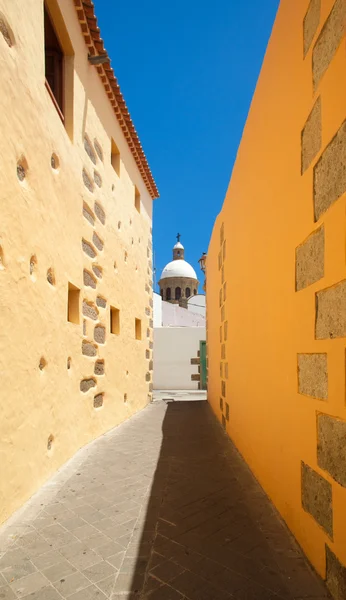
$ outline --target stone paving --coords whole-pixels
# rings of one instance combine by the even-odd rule
[[[310,568],[258,484],[216,420],[206,402],[168,402],[158,400],[128,421],[80,451],[35,497],[0,530],[0,599],[5,600],[23,599],[28,600],[90,600],[143,598],[153,600],[321,600],[329,597],[324,584]]]

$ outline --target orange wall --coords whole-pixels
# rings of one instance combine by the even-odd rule
[[[221,421],[219,402],[221,393],[220,362],[228,363],[225,399],[230,408],[230,419],[226,423],[226,430],[275,504],[310,560],[321,575],[325,574],[325,542],[346,565],[346,490],[317,465],[316,413],[320,411],[346,420],[345,399],[345,338],[315,341],[315,293],[345,279],[345,193],[315,224],[313,214],[313,168],[346,117],[346,62],[344,37],[315,93],[312,80],[312,50],[335,0],[322,0],[320,23],[307,56],[303,58],[303,22],[310,0],[281,0],[280,6],[222,210],[215,223],[209,248],[207,264],[207,308],[208,324],[209,402]],[[313,517],[303,510],[301,500],[301,461],[305,462],[333,485],[334,539],[333,543]],[[325,276],[299,292],[295,292],[295,249],[324,222],[325,230]],[[329,397],[327,402],[298,394],[297,353],[328,352]],[[322,147],[305,173],[301,176],[301,132],[319,94],[322,100]],[[221,270],[217,267],[220,248],[220,229],[223,223],[226,243],[223,279],[228,283],[225,304],[225,319],[228,323],[225,360],[221,361],[219,290],[221,286]]]
[[[64,51],[74,55],[66,60],[66,100],[70,99],[70,129],[67,133],[45,86],[43,0],[0,0],[0,200],[1,204],[0,245],[0,525],[48,480],[80,448],[144,408],[151,399],[152,317],[152,199],[135,161],[96,68],[88,62],[88,52],[73,0],[47,0],[55,26],[60,29]],[[68,284],[79,288],[79,323],[68,321]],[[120,151],[120,169],[117,174],[111,163],[111,142],[112,138]],[[120,309],[120,333],[111,331],[111,306]],[[17,175],[17,163],[24,158],[27,164],[26,176],[21,182]],[[98,266],[98,275],[92,288],[84,278],[84,270],[92,274]],[[103,150],[103,160],[94,151],[94,161],[90,157],[95,139]],[[135,319],[142,320],[142,339],[135,338]],[[83,342],[91,344],[97,356],[82,354]],[[135,188],[141,196],[140,213],[135,207]],[[49,268],[56,274],[54,286],[46,279]],[[96,307],[97,295],[108,302],[106,307]],[[6,28],[13,33],[10,45],[2,33]],[[104,360],[104,373],[95,369],[97,360]],[[96,337],[100,326],[105,327],[105,340]],[[52,168],[52,153],[58,157],[59,168]],[[92,306],[94,313],[83,310],[83,300]],[[93,183],[87,187],[83,178],[83,169]],[[95,234],[104,242],[104,246],[95,243]],[[85,134],[89,139],[89,154],[85,148]],[[96,384],[87,390],[86,379]],[[93,251],[85,252],[85,241]],[[86,205],[90,219],[82,212]],[[106,218],[100,219],[100,206]],[[101,408],[99,394],[103,394]]]

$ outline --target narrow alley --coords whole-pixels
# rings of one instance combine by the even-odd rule
[[[312,571],[281,520],[205,401],[176,401],[183,395],[162,396],[124,423],[81,450],[0,531],[0,599],[5,600],[18,598],[37,600],[57,600],[63,598],[74,600],[149,598],[153,600],[280,600],[319,600],[330,598],[324,584]]]

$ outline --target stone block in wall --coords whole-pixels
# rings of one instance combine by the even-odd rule
[[[94,140],[94,147],[97,154],[100,160],[103,162],[104,158],[103,157],[103,152],[102,148],[97,140]]]
[[[105,211],[104,210],[101,205],[97,202],[95,202],[94,207],[94,211],[97,217],[102,224],[105,225],[106,219]]]
[[[346,4],[344,0],[336,0],[332,9],[326,21],[315,45],[313,51],[313,78],[314,88],[316,88],[324,74],[328,68],[343,37],[344,33],[344,27],[346,15]]]
[[[314,168],[314,213],[316,222],[322,216],[337,199],[346,192],[346,171],[345,167],[346,161],[346,120],[342,125],[335,136],[326,148]]]
[[[104,398],[103,393],[102,393],[95,395],[93,404],[94,406],[94,408],[99,408],[103,406],[103,400]]]
[[[318,464],[320,468],[326,471],[342,486],[346,488],[346,422],[335,418],[325,414],[317,414],[317,431],[318,437],[317,452]]]
[[[90,140],[87,135],[85,135],[84,140],[84,147],[86,152],[93,163],[96,164],[96,157],[95,152],[92,146],[92,144]]]
[[[98,187],[102,188],[102,179],[100,174],[95,170],[94,171],[94,181]]]
[[[316,282],[324,276],[324,264],[325,240],[324,225],[311,234],[296,250],[296,292]]]
[[[299,393],[305,395],[324,400],[328,400],[328,371],[327,354],[323,353],[317,354],[298,354],[298,389]]]
[[[91,258],[95,258],[96,256],[96,252],[90,243],[83,239],[82,240],[82,248],[85,254],[86,254]]]
[[[84,393],[86,393],[90,389],[96,386],[96,381],[92,378],[86,378],[88,379],[83,379],[80,383],[80,390]]]
[[[95,231],[93,234],[93,242],[95,246],[96,246],[98,250],[102,251],[104,246],[104,242],[101,239],[97,234]]]
[[[91,342],[85,341],[83,339],[82,346],[82,353],[83,355],[92,357],[96,356],[97,352],[97,346]]]
[[[336,285],[321,291],[316,294],[316,316],[315,335],[316,339],[322,339],[346,337],[346,279]]]
[[[104,375],[105,371],[105,364],[104,360],[98,360],[95,362],[94,371],[95,375]]]
[[[302,132],[301,141],[301,172],[304,173],[320,150],[322,143],[322,132],[321,109],[321,99],[319,96],[309,116]]]
[[[104,276],[103,275],[102,268],[100,266],[96,265],[92,265],[92,268],[95,275],[100,279]]]
[[[97,296],[96,301],[97,306],[101,308],[106,308],[107,302],[105,299],[99,296]]]
[[[93,192],[94,186],[93,188],[93,183],[90,177],[85,169],[83,169],[82,173],[82,177],[84,184],[90,192]]]
[[[222,396],[226,397],[226,383],[227,382],[223,381],[221,383],[221,392]]]
[[[200,359],[199,357],[197,358],[191,358],[190,363],[192,365],[199,365],[200,363]]]
[[[106,330],[104,326],[102,325],[96,325],[94,329],[94,341],[100,344],[104,344],[105,342],[106,334]]]
[[[200,374],[196,373],[198,374],[191,374],[191,380],[194,381],[200,381]]]
[[[95,305],[91,302],[89,302],[85,300],[83,300],[82,311],[84,316],[85,316],[93,320],[97,320],[98,316],[98,311]]]
[[[346,566],[341,563],[337,557],[326,544],[326,584],[332,595],[335,600],[344,600],[346,597]]]
[[[229,404],[227,403],[225,403],[225,416],[227,421],[229,421]]]
[[[311,0],[309,5],[308,10],[304,19],[303,28],[304,52],[304,57],[305,57],[310,47],[320,22],[321,4],[321,0]]]
[[[333,516],[332,493],[332,488],[331,484],[314,470],[302,461],[301,466],[301,485],[302,505],[304,510],[313,516],[317,522],[326,532],[333,539]]]
[[[83,272],[83,279],[84,285],[90,287],[94,289],[96,289],[96,280],[92,274],[89,271],[85,270]]]

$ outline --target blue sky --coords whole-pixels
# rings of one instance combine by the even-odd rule
[[[161,0],[116,2],[112,0],[96,0],[96,11],[106,47],[112,59],[112,64],[143,146],[160,192],[160,198],[154,202],[154,223],[153,228],[156,277],[159,281],[161,269],[171,260],[171,251],[178,230],[185,248],[185,257],[194,267],[200,280],[202,276],[197,262],[202,253],[207,250],[214,220],[222,205],[251,101],[278,6],[280,0],[217,0],[210,2],[203,0],[178,0],[167,2]]]

